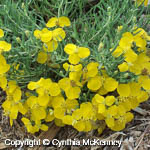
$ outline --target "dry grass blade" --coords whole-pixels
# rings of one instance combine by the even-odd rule
[[[138,107],[134,109],[134,111],[144,116],[148,115],[149,113],[150,115],[150,112],[147,111],[139,107]]]
[[[137,141],[138,144],[137,145],[134,150],[138,150],[138,148],[142,142],[145,135],[150,129],[150,125],[148,125],[145,130],[143,134],[141,135]]]
[[[61,128],[56,126],[57,125],[53,124],[49,127],[48,131],[44,132],[42,132],[38,138],[39,139],[42,141],[45,139],[48,139],[50,141],[55,137]],[[36,146],[35,150],[43,150],[43,147],[42,146],[38,148]]]
[[[4,150],[5,149],[9,147],[4,144],[5,143],[0,143],[0,150]]]

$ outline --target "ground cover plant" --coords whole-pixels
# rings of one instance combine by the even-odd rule
[[[88,132],[96,129],[100,135],[107,127],[114,131],[122,131],[134,118],[133,110],[141,104],[149,99],[150,91],[150,34],[149,30],[150,16],[150,8],[147,1],[139,1],[123,0],[119,1],[111,0],[104,1],[88,0],[82,1],[82,0],[42,1],[38,0],[16,1],[2,0],[0,3],[0,59],[0,78],[1,96],[3,96],[2,107],[4,115],[8,116],[12,127],[14,120],[18,119],[26,128],[28,132],[33,134],[42,130],[47,132],[50,122],[53,122],[58,126],[64,127],[66,125],[70,125],[79,131]]]

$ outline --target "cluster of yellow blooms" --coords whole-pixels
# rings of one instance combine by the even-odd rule
[[[30,92],[26,93],[27,100],[23,101],[21,100],[22,94],[21,90],[14,81],[9,81],[7,86],[7,80],[1,79],[5,77],[4,73],[8,71],[9,67],[6,63],[4,56],[0,55],[2,61],[0,67],[4,67],[6,69],[0,69],[0,85],[7,94],[6,100],[2,106],[4,109],[5,114],[9,115],[11,125],[13,124],[13,120],[17,118],[18,112],[22,113],[24,116],[22,121],[26,127],[28,132],[33,133],[38,132],[40,129],[46,131],[48,128],[47,123],[54,120],[55,124],[58,126],[71,125],[79,131],[83,131],[87,132],[97,128],[100,134],[106,126],[115,131],[119,131],[125,128],[125,125],[133,119],[133,115],[130,111],[138,106],[142,102],[146,101],[149,97],[150,87],[150,59],[149,52],[146,47],[147,45],[147,41],[150,41],[150,36],[141,28],[135,28],[132,33],[128,32],[124,33],[121,38],[118,47],[111,52],[112,56],[116,58],[121,57],[125,59],[120,65],[119,63],[117,70],[120,72],[131,72],[137,76],[137,79],[127,83],[121,83],[114,78],[110,77],[107,73],[104,66],[100,67],[101,64],[93,60],[86,65],[82,60],[83,60],[90,56],[90,52],[89,48],[78,46],[72,43],[67,44],[64,48],[64,52],[69,55],[68,62],[62,64],[64,70],[68,72],[68,76],[65,77],[56,82],[49,78],[46,79],[42,78],[36,82],[30,81],[27,87]],[[59,17],[61,18],[52,17],[45,26],[49,27],[41,30],[35,30],[34,35],[35,37],[43,42],[43,51],[39,52],[37,59],[38,63],[44,64],[47,60],[47,52],[52,52],[57,49],[58,43],[64,39],[66,35],[63,27],[72,25],[67,17]],[[0,42],[0,52],[6,50],[10,49],[10,45],[6,45],[3,49]],[[60,26],[52,31],[48,29],[56,26]]]

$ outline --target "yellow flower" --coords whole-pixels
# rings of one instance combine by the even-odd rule
[[[96,94],[92,99],[92,104],[98,107],[98,113],[104,113],[106,109],[105,105],[105,101],[104,97],[99,95],[100,94]]]
[[[150,78],[147,76],[140,76],[138,81],[145,90],[150,90]]]
[[[10,65],[7,64],[5,59],[0,53],[0,61],[1,59],[0,64],[0,75],[5,73],[10,69]]]
[[[58,26],[62,27],[69,26],[71,25],[70,21],[68,17],[63,16],[58,18],[57,17],[53,17],[50,19],[49,20],[46,25],[46,26],[51,28],[52,27]]]
[[[134,63],[132,62],[136,61],[138,55],[131,49],[128,49],[124,55],[125,59],[125,61],[129,63]]]
[[[149,72],[150,72],[150,61],[149,63],[150,60],[148,56],[145,55],[147,54],[142,53],[138,55],[136,61],[133,62],[132,65],[129,66],[129,70],[137,75],[141,74],[142,70],[146,70],[145,69]]]
[[[131,92],[130,91],[130,96],[136,96],[140,95],[141,89],[141,85],[139,83],[135,82],[130,82],[129,84]]]
[[[135,45],[141,49],[139,50],[146,50],[146,44],[147,46],[146,40],[142,38],[139,36],[135,35],[134,38],[134,42],[137,44]]]
[[[77,72],[78,72],[82,70],[82,64],[74,65],[70,65],[67,63],[65,63],[64,62],[63,67],[66,71]]]
[[[123,64],[118,65],[118,67],[121,73],[122,72],[128,71],[128,67],[129,68],[127,63],[125,62],[121,63]]]
[[[119,43],[119,46],[125,51],[126,51],[131,48],[133,40],[133,35],[129,32],[125,32],[127,33],[124,33]]]
[[[47,60],[47,53],[41,51],[41,52],[38,53],[37,62],[41,64],[44,64]]]
[[[87,67],[87,77],[95,77],[96,76],[98,72],[98,68],[99,64],[96,62],[92,62],[88,64]]]
[[[7,80],[5,76],[6,75],[0,75],[0,86],[4,91],[6,88],[7,84]]]
[[[41,31],[37,29],[36,29],[33,34],[34,34],[34,36],[38,39],[42,38],[41,37]]]
[[[138,102],[140,103],[145,101],[148,100],[149,96],[147,92],[145,91],[141,91],[139,95],[137,97]]]
[[[48,113],[46,118],[45,119],[46,122],[50,122],[54,120],[55,119],[54,112],[51,108]]]
[[[60,88],[64,90],[66,95],[68,99],[75,99],[79,97],[81,91],[79,85],[78,87],[78,82],[70,80],[69,78],[64,78],[60,80],[59,79],[58,85],[59,83]]]
[[[114,117],[115,116],[118,114],[118,106],[114,105],[113,105],[107,109],[105,114],[107,117],[110,116]]]
[[[119,46],[117,46],[117,47],[112,54],[114,57],[118,57],[123,53],[123,49]]]
[[[22,103],[18,102],[14,102],[13,99],[7,98],[2,105],[3,109],[4,109],[5,115],[9,115],[10,119],[10,123],[11,127],[13,124],[13,120],[16,119],[17,119],[18,113],[19,112],[23,114],[24,116],[26,114],[27,110],[23,105]]]
[[[58,41],[62,41],[65,37],[66,36],[65,32],[62,28],[58,28],[52,31],[52,37],[50,41],[49,39],[49,41],[44,43],[43,46],[43,48],[45,51],[52,52],[57,49],[58,45]]]
[[[34,35],[37,39],[41,39],[42,42],[44,42],[43,47],[44,50],[50,52],[52,52],[57,49],[58,45],[58,41],[62,41],[65,37],[66,36],[65,31],[61,28],[54,29],[53,31],[50,31],[46,28],[42,29],[40,32],[40,30],[36,30],[34,31]]]
[[[58,28],[52,31],[52,39],[55,41],[62,41],[65,37],[66,36],[65,32],[62,28]]]
[[[8,84],[8,86],[6,90],[7,97],[11,99],[15,102],[19,102],[21,99],[22,93],[20,87],[18,86],[17,85],[15,81],[9,81]]]
[[[118,26],[117,31],[118,32],[120,32],[123,28],[123,26]]]
[[[125,115],[126,123],[130,122],[134,117],[134,116],[131,112],[127,112]]]
[[[26,127],[28,132],[33,133],[40,131],[38,130],[40,129],[44,131],[47,131],[48,130],[48,126],[44,125],[46,124],[41,124],[41,121],[37,121],[36,120],[35,125],[32,125],[31,121],[28,119],[23,117],[22,119],[21,119],[24,124]]]
[[[0,29],[0,37],[1,39],[4,35],[4,33],[2,29]]]
[[[79,131],[84,131],[85,127],[85,122],[82,120],[78,121],[76,121],[78,122],[73,125],[75,129],[77,129]]]
[[[33,127],[31,121],[28,119],[23,117],[22,119],[21,119],[24,124],[26,127],[28,132],[33,133],[38,132],[38,129]]]
[[[69,56],[69,62],[72,64],[78,64],[80,60],[80,59],[88,57],[90,54],[90,50],[87,48],[83,47],[79,47],[73,44],[67,44],[64,49],[64,50]]]
[[[46,43],[43,44],[43,47],[44,51],[48,52],[52,52],[57,49],[58,45],[58,42],[53,40],[51,41],[50,41]]]
[[[70,72],[69,75],[69,79],[75,82],[76,84],[77,85],[81,87],[82,87],[82,83],[81,85],[80,80],[82,75],[82,71],[78,71],[80,72]]]
[[[61,127],[65,126],[64,125],[61,119],[58,119],[56,117],[54,121],[57,126]]]
[[[45,29],[41,29],[43,30],[39,32],[39,30],[35,30],[35,31],[34,35],[38,37],[36,38],[38,38],[40,34],[40,38],[42,42],[46,43],[50,41],[51,41],[52,37],[52,31],[50,31],[46,28],[43,28]]]
[[[134,38],[135,37],[137,36],[147,40],[150,40],[150,36],[148,36],[148,35],[145,31],[144,29],[135,27],[135,31],[133,33],[135,34]]]
[[[80,106],[80,110],[82,113],[82,115],[83,119],[88,120],[88,119],[92,119],[93,118],[95,114],[94,113],[94,109],[91,103],[89,102],[85,103],[82,103]]]
[[[82,117],[82,113],[81,109],[77,109],[73,111],[72,115],[75,120],[80,120]]]

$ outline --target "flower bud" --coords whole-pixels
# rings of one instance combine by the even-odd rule
[[[101,41],[98,47],[98,52],[102,51],[101,50],[104,46],[104,45]]]
[[[27,37],[29,37],[30,31],[29,30],[25,30],[25,33]]]
[[[21,43],[21,41],[20,37],[16,37],[16,41],[19,43]]]

